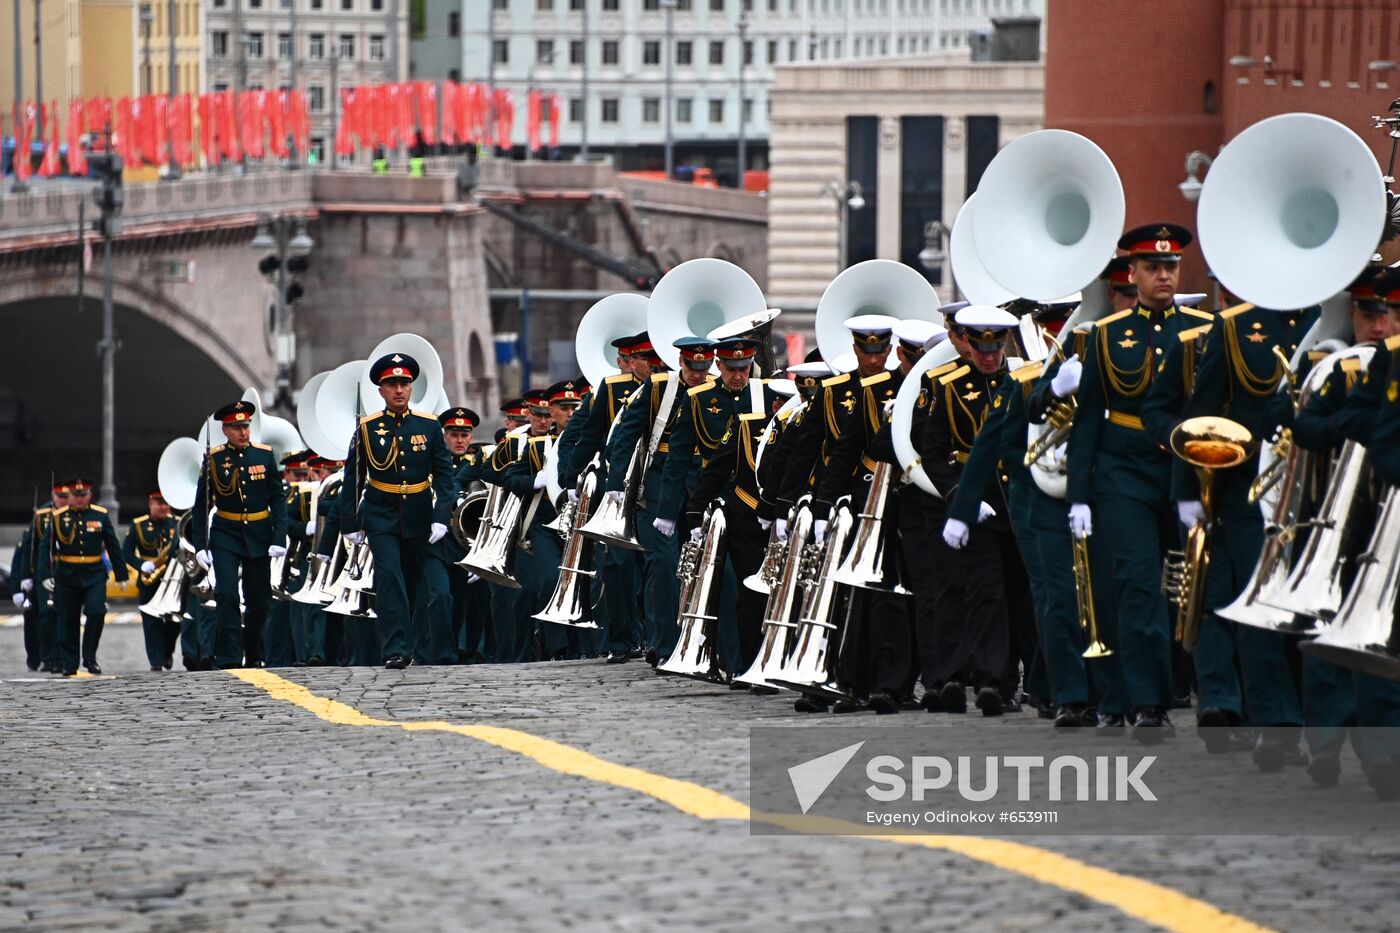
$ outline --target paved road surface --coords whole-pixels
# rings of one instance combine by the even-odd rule
[[[993,842],[963,839],[949,848],[856,838],[750,836],[747,821],[726,818],[724,798],[707,820],[667,802],[667,784],[633,776],[609,783],[608,761],[748,799],[748,726],[819,722],[793,714],[789,703],[658,677],[643,665],[565,664],[455,668],[287,670],[252,683],[221,673],[147,673],[137,626],[109,627],[100,658],[111,679],[57,680],[25,673],[17,630],[0,628],[0,929],[538,929],[542,930],[771,929],[1084,931],[1219,927],[1341,931],[1394,929],[1400,840],[1357,843],[1335,838],[1046,838],[1021,841],[1008,855]],[[1045,730],[1030,714],[993,721],[919,713],[892,718],[956,731],[958,741],[974,743],[998,729]],[[1302,807],[1312,791],[1299,771],[1259,778],[1261,792]],[[359,714],[382,723],[442,723],[425,731],[355,724]],[[1091,884],[1085,864],[1113,871]],[[859,721],[878,729],[892,720],[865,715]]]

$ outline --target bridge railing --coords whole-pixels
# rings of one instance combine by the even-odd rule
[[[195,219],[205,216],[310,207],[313,171],[281,171],[187,177],[179,180],[126,186],[123,216],[127,226]],[[70,182],[58,187],[33,189],[29,194],[0,197],[0,239],[27,237],[76,232],[80,202],[87,198],[86,217],[91,220],[99,214],[92,200],[93,182]]]

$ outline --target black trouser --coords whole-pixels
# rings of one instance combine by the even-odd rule
[[[104,625],[106,608],[106,574],[87,582],[77,579],[67,582],[55,580],[54,594],[58,625],[58,663],[63,671],[76,671],[79,663],[79,640],[80,616],[86,616],[86,624],[82,625],[81,652],[82,662],[86,665],[94,665]]]
[[[965,618],[962,636],[959,640],[959,654],[965,658],[974,687],[992,686],[1000,689],[1004,697],[1011,697],[1017,682],[1017,657],[1011,653],[1012,619],[1020,620],[1018,626],[1033,625],[1033,613],[1025,571],[1009,521],[999,515],[970,529],[962,570],[966,584],[964,598]],[[1025,641],[1024,633],[1018,632],[1017,645]]]
[[[216,544],[212,549],[215,576],[216,622],[215,652],[219,665],[225,667],[239,665],[237,641],[240,624],[239,599],[240,573],[244,611],[241,618],[243,663],[254,667],[263,660],[262,636],[271,601],[269,556],[247,557]]]
[[[23,610],[23,636],[27,668],[32,671],[38,668],[41,662],[48,660],[44,652],[42,628],[40,624],[38,604],[40,592],[31,597],[29,606]],[[17,585],[19,581],[12,581]]]
[[[898,574],[912,595],[879,592],[872,594],[867,615],[869,652],[868,676],[870,692],[888,692],[900,697],[911,695],[919,672],[916,631],[920,613],[932,614],[930,593],[933,571],[933,555],[927,543],[922,504],[916,500],[926,495],[916,487],[908,486],[891,494],[885,516],[887,567],[900,568]]]
[[[736,578],[737,585],[736,611],[738,634],[738,658],[735,671],[730,672],[736,676],[747,671],[756,658],[762,642],[762,624],[768,596],[742,585],[744,579],[758,571],[763,563],[768,538],[759,525],[756,513],[742,506],[726,510],[726,555]]]
[[[945,500],[929,497],[924,502],[924,536],[914,550],[925,552],[928,565],[928,581],[923,599],[917,599],[915,626],[922,680],[926,690],[939,690],[948,680],[959,679],[968,659],[962,654],[965,612],[965,594],[969,582],[965,573],[965,552],[948,547],[941,534],[948,515]]]

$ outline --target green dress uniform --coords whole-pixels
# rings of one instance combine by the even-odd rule
[[[271,601],[269,547],[286,545],[285,503],[279,465],[269,446],[251,443],[243,448],[230,443],[211,449],[206,456],[197,488],[190,537],[196,549],[212,551],[216,604],[215,659],[219,667],[258,666],[263,658],[262,636]],[[240,622],[239,601],[240,579],[244,606],[241,647],[239,643]],[[202,519],[212,508],[213,515],[206,524]]]
[[[541,435],[528,438],[524,453],[503,471],[499,481],[505,489],[522,497],[525,503],[523,536],[515,561],[516,576],[524,588],[517,618],[516,638],[529,638],[531,643],[519,645],[522,651],[534,649],[532,653],[539,660],[576,659],[579,655],[578,630],[572,627],[540,622],[533,615],[543,610],[553,595],[562,561],[562,541],[558,533],[545,527],[557,517],[557,512],[545,489],[535,490],[535,480],[543,469],[555,439],[552,435]]]
[[[287,667],[296,664],[305,665],[311,656],[306,652],[305,633],[300,630],[295,612],[296,604],[289,599],[274,599],[270,607],[263,639],[263,656],[267,667]],[[283,481],[289,551],[286,556],[286,561],[296,560],[293,568],[287,568],[287,594],[295,593],[305,581],[307,526],[310,509],[310,491],[306,484]],[[270,579],[270,586],[276,586],[280,581]]]
[[[534,660],[533,633],[536,626],[525,598],[523,580],[521,587],[516,588],[494,583],[489,584],[490,611],[498,663],[520,663]],[[491,485],[504,485],[504,475],[511,465],[524,456],[528,448],[529,437],[527,428],[510,432],[498,443],[481,472],[480,479]],[[520,580],[518,570],[515,577]]]
[[[62,672],[69,675],[76,673],[78,665],[80,614],[87,618],[82,629],[81,652],[83,666],[91,670],[97,667],[96,656],[105,620],[107,571],[108,561],[117,582],[125,582],[129,575],[115,531],[105,508],[94,504],[82,510],[64,507],[53,512],[51,523],[40,543],[39,577],[36,587],[48,579],[52,582],[58,625],[58,659]]]
[[[817,395],[810,404],[810,411],[796,427],[786,459],[786,471],[776,491],[775,505],[780,515],[791,509],[803,495],[815,494],[818,480],[841,437],[842,426],[860,402],[859,377],[852,373],[842,373],[823,380]],[[824,518],[814,501],[813,518]]]
[[[1247,716],[1252,724],[1267,726],[1300,726],[1303,721],[1301,703],[1286,651],[1287,636],[1223,619],[1213,611],[1234,602],[1248,583],[1263,546],[1263,519],[1258,505],[1248,502],[1248,491],[1258,471],[1258,452],[1237,467],[1214,471],[1210,495],[1213,522],[1203,616],[1194,655],[1201,706]],[[1291,400],[1280,388],[1288,369],[1275,353],[1275,347],[1291,358],[1297,347],[1291,321],[1284,313],[1242,305],[1221,312],[1202,349],[1190,396],[1180,413],[1183,419],[1205,415],[1223,415],[1243,425],[1260,442],[1272,437],[1278,427],[1291,421]],[[1173,465],[1172,496],[1176,502],[1202,499],[1202,492],[1195,469],[1179,459]],[[1169,410],[1176,405],[1169,398],[1165,407]]]
[[[451,459],[435,415],[409,410],[397,413],[386,410],[362,418],[351,442],[345,468],[346,484],[351,487],[351,498],[343,499],[342,522],[347,530],[365,532],[373,556],[376,624],[387,661],[420,657],[429,634],[418,629],[413,611],[416,600],[437,598],[432,581],[424,578],[430,524],[446,525],[456,492]]]
[[[447,564],[451,601],[451,621],[459,663],[488,663],[494,661],[494,632],[490,624],[490,587],[485,581],[473,578],[471,571],[456,565],[466,556],[466,551],[454,535],[450,534],[433,546],[440,560]],[[459,491],[465,492],[474,483],[480,481],[485,462],[482,444],[473,444],[462,456],[454,455],[455,479]]]
[[[643,478],[643,490],[637,501],[636,536],[642,546],[641,587],[643,597],[642,640],[644,647],[662,657],[668,656],[674,649],[679,633],[677,625],[679,594],[677,574],[679,554],[679,537],[662,535],[653,525],[660,504],[664,466],[669,456],[671,435],[684,406],[685,385],[677,381],[656,450],[648,462]],[[657,419],[662,416],[662,403],[676,376],[671,373],[658,373],[629,397],[608,449],[609,457],[604,489],[609,492],[624,492],[631,457],[638,444],[648,445]],[[682,480],[686,489],[692,489],[698,470],[693,470]]]
[[[24,610],[24,641],[27,667],[30,671],[41,669],[54,670],[59,667],[57,644],[57,624],[55,610],[48,597],[43,591],[35,589],[29,593],[28,605]],[[50,506],[36,508],[14,552],[10,568],[12,585],[17,588],[21,581],[36,579],[38,549],[48,527],[54,509]]]
[[[1164,553],[1180,541],[1176,511],[1170,493],[1172,458],[1145,426],[1144,406],[1167,351],[1180,342],[1179,333],[1209,323],[1212,315],[1174,306],[1157,311],[1139,305],[1098,320],[1086,343],[1075,418],[1068,444],[1067,503],[1091,505],[1098,520],[1093,536],[1104,536],[1114,559],[1110,579],[1115,582],[1118,628],[1115,652],[1120,655],[1127,709],[1170,708],[1174,698],[1172,674],[1172,623],[1168,603],[1160,588]]]
[[[133,574],[139,574],[141,565],[147,560],[160,566],[164,560],[164,573],[169,573],[171,566],[176,559],[178,520],[173,517],[157,520],[147,514],[136,517],[132,522],[122,546],[124,561]],[[173,651],[181,629],[179,621],[151,616],[141,611],[145,648],[149,665],[153,669],[169,669],[173,663]],[[142,608],[149,602],[159,587],[159,583],[141,584],[138,577],[138,602]]]

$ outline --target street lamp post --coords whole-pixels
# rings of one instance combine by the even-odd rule
[[[749,24],[747,14],[741,11],[738,21],[739,48],[738,53],[738,111],[737,164],[737,186],[740,191],[745,189],[746,152],[745,72],[747,31]]]
[[[665,113],[664,117],[665,149],[664,163],[665,175],[668,180],[674,177],[674,149],[673,126],[674,94],[674,13],[677,6],[677,0],[660,0],[665,13],[665,22],[664,101]]]
[[[917,255],[920,264],[932,273],[940,275],[948,258],[945,247],[950,230],[941,220],[933,220],[926,223],[923,229],[925,240],[925,246]],[[960,298],[955,278],[952,284],[951,301],[956,301]]]
[[[152,27],[154,19],[153,9],[149,1],[141,4],[139,14],[139,19],[143,36],[143,95],[150,95],[152,91],[151,40]]]
[[[338,45],[333,45],[329,59],[330,78],[329,82],[330,92],[331,126],[331,140],[330,167],[332,171],[338,170],[339,164],[339,155],[337,149],[340,113],[339,76],[339,65],[340,61]]]
[[[1186,156],[1185,169],[1187,177],[1178,187],[1184,198],[1190,202],[1197,201],[1203,186],[1198,175],[1204,170],[1208,170],[1213,161],[1210,156],[1200,151],[1193,151]]]
[[[299,21],[298,17],[297,0],[289,0],[290,18],[289,22],[290,38],[289,83],[290,91],[295,92],[298,87],[298,65],[299,61],[298,30]],[[289,142],[289,167],[295,169],[300,167],[299,163],[302,155],[297,149],[296,133],[289,127],[287,134]],[[396,40],[397,34],[392,28],[397,24],[397,4],[391,7],[391,36]],[[397,81],[396,75],[390,80]]]
[[[167,65],[168,133],[168,165],[166,177],[172,180],[180,178],[180,171],[176,158],[174,142],[176,121],[174,112],[178,81],[176,26],[176,0],[167,0],[166,13],[168,42],[167,47],[168,60]]]
[[[582,110],[580,121],[580,159],[586,161],[589,156],[588,127],[589,121],[589,8],[588,0],[582,0],[581,22],[582,48],[581,100]]]
[[[277,369],[274,398],[271,407],[289,415],[292,410],[292,373],[295,357],[295,337],[291,317],[291,303],[288,299],[288,276],[290,259],[305,260],[315,245],[307,232],[304,218],[283,214],[262,214],[259,219],[257,231],[250,245],[255,250],[275,250],[258,264],[261,272],[275,272],[276,287],[274,321],[274,345]]]
[[[837,259],[838,273],[846,268],[849,211],[863,209],[866,203],[863,194],[863,188],[859,182],[851,180],[844,183],[834,181],[825,183],[821,188],[820,195],[832,197],[836,202],[839,213],[838,240],[838,255]]]
[[[45,138],[45,129],[44,112],[42,104],[44,100],[42,70],[43,61],[42,57],[41,24],[41,0],[34,0],[35,89],[35,99],[40,103],[39,114],[39,131],[38,136],[41,141]],[[19,0],[15,0],[15,5],[19,6]]]
[[[17,1],[12,3],[13,21],[14,95],[14,121],[16,146],[12,158],[12,172],[14,177],[12,188],[13,193],[22,193],[27,190],[27,186],[13,166],[14,161],[22,157],[28,157],[28,152],[21,153],[19,142],[21,135],[19,131],[24,112],[22,49],[23,41],[21,36],[22,26],[21,4]]]

